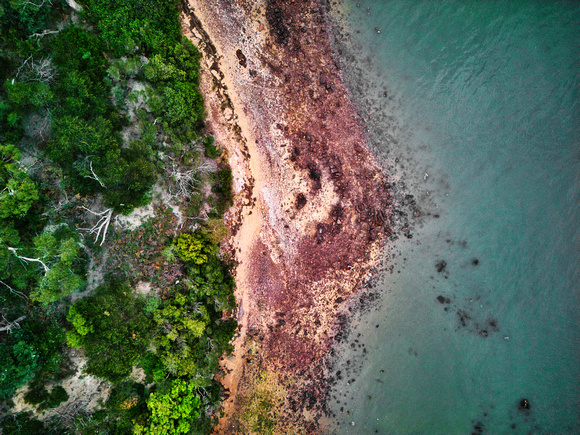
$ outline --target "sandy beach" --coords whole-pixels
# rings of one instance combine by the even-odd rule
[[[182,3],[183,30],[203,54],[201,86],[208,115],[206,129],[226,151],[234,176],[235,205],[226,218],[232,234],[227,250],[236,262],[236,283],[237,315],[240,327],[234,339],[234,353],[222,362],[223,375],[221,379],[229,398],[223,402],[224,414],[215,433],[242,433],[239,415],[260,373],[275,373],[286,392],[280,425],[301,433],[319,432],[318,419],[323,414],[327,387],[327,358],[335,337],[344,323],[349,304],[368,276],[380,247],[391,230],[389,187],[384,176],[368,150],[362,122],[346,91],[333,55],[326,11],[318,1],[291,2],[190,0]]]

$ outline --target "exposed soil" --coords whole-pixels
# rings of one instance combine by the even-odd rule
[[[217,429],[217,433],[235,433],[240,431],[237,419],[244,400],[236,394],[240,383],[248,383],[246,364],[260,364],[260,370],[271,371],[293,381],[286,403],[287,411],[283,423],[309,433],[318,431],[318,417],[323,414],[327,387],[326,360],[335,338],[344,324],[344,318],[339,316],[360,288],[392,226],[390,187],[367,147],[362,121],[348,96],[333,54],[329,32],[326,1],[312,1],[189,0],[183,2],[183,23],[186,33],[204,54],[201,89],[206,94],[207,128],[227,150],[235,181],[236,208],[228,217],[233,234],[229,248],[238,265],[236,272],[239,332],[234,341],[235,353],[223,363],[223,384],[231,394],[224,404],[225,415]],[[260,343],[260,358],[248,358],[248,342]]]

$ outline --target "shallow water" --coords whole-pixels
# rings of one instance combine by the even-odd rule
[[[579,152],[580,4],[576,2],[434,2],[347,0],[333,8],[337,19],[345,25],[337,39],[344,72],[356,102],[366,118],[374,150],[395,182],[397,195],[412,194],[416,203],[401,208],[408,214],[399,217],[400,224],[408,223],[413,237],[392,241],[385,255],[394,269],[381,272],[374,290],[380,294],[379,306],[362,316],[338,351],[341,377],[331,394],[335,433],[373,433],[470,433],[480,429],[486,433],[580,433],[578,418],[580,367],[580,308],[578,267],[580,175]],[[530,400],[530,410],[518,408],[523,398]]]

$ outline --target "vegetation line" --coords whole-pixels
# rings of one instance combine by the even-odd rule
[[[181,34],[178,0],[40,0],[13,0],[0,4],[0,285],[0,426],[2,433],[149,434],[209,434],[220,413],[221,385],[215,381],[219,360],[228,351],[237,323],[229,314],[235,307],[230,261],[220,254],[220,242],[228,234],[221,218],[232,202],[232,175],[220,146],[203,133],[205,115],[202,96],[198,89],[200,52]],[[92,397],[85,397],[88,384],[94,385]]]

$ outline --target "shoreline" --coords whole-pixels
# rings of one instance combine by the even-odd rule
[[[286,396],[280,419],[281,426],[307,432],[320,432],[318,420],[324,413],[328,379],[328,356],[349,312],[348,308],[375,263],[387,236],[391,234],[392,216],[383,211],[392,209],[388,185],[382,171],[368,150],[364,126],[349,96],[333,54],[327,11],[318,1],[295,3],[190,0],[182,2],[182,22],[186,34],[205,56],[200,88],[206,101],[207,129],[226,150],[234,176],[235,205],[228,222],[233,231],[228,250],[236,262],[236,294],[239,331],[234,338],[234,352],[222,362],[223,375],[220,379],[230,397],[223,402],[224,414],[215,433],[234,433],[241,430],[238,412],[262,372],[278,375]]]

